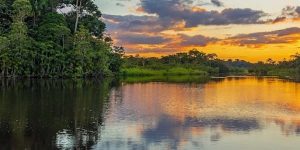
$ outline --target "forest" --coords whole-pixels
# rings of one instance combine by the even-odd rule
[[[123,47],[114,46],[113,41],[105,31],[106,27],[104,22],[100,19],[102,15],[98,7],[92,0],[0,0],[0,77],[6,77],[10,78],[14,77],[47,78],[63,78],[100,77],[117,75],[128,76],[174,75],[199,75],[204,76],[237,75],[278,76],[292,78],[299,76],[300,72],[300,54],[291,55],[291,59],[276,62],[271,59],[262,62],[252,63],[238,59],[234,60],[223,60],[218,58],[216,54],[207,54],[196,49],[169,55],[158,58],[153,57],[145,58],[138,55],[134,56],[125,54]]]
[[[0,77],[7,77],[78,77],[103,76],[112,75],[118,72],[121,64],[121,58],[123,54],[123,48],[113,46],[112,39],[104,34],[105,29],[105,25],[100,19],[101,13],[93,0],[0,0]]]

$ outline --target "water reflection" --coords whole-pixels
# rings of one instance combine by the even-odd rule
[[[161,79],[147,79],[143,82],[140,78],[140,81],[125,80],[121,83],[111,80],[44,80],[2,81],[0,95],[0,149],[209,149],[246,149],[261,149],[265,150],[298,149],[300,134],[300,84],[275,78],[233,77],[213,79],[209,81],[205,79],[192,81],[190,77],[186,84],[183,78],[179,80],[168,79],[166,83]]]
[[[239,149],[298,149],[299,139],[299,132],[300,84],[275,78],[234,77],[222,78],[218,78],[206,83],[191,83],[185,84],[158,82],[153,82],[129,84],[126,83],[120,88],[113,90],[113,94],[118,92],[119,96],[111,97],[111,108],[107,117],[106,121],[109,125],[102,132],[101,139],[94,148],[111,149],[119,149],[115,147],[116,143],[121,143],[122,149],[133,149],[137,147],[140,149]],[[110,134],[114,130],[121,131]]]
[[[100,132],[99,127],[103,122],[103,116],[107,107],[108,96],[110,89],[110,82],[106,82],[93,80],[88,80],[84,81],[80,80],[75,81],[71,80],[29,80],[21,81],[7,80],[1,82],[0,103],[0,141],[1,149],[43,149],[66,148],[88,148],[95,144],[98,139],[98,135]]]

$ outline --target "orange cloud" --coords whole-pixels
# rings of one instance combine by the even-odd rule
[[[139,7],[134,10],[139,13],[144,13],[145,12],[143,7]]]
[[[291,7],[284,9],[282,15],[274,19],[267,20],[263,18],[269,15],[263,11],[258,10],[235,8],[226,8],[220,11],[212,10],[207,10],[201,7],[189,5],[191,3],[184,3],[180,0],[168,1],[163,1],[159,3],[151,0],[143,0],[138,8],[133,8],[141,15],[128,15],[124,16],[103,14],[104,20],[107,25],[107,29],[117,44],[125,47],[127,54],[138,54],[149,57],[166,55],[195,48],[197,48],[208,53],[212,52],[218,54],[220,58],[226,59],[229,58],[238,58],[253,61],[264,60],[270,57],[274,57],[274,59],[280,59],[287,58],[294,53],[298,51],[300,35],[300,28],[296,28],[291,22],[299,21],[300,7]],[[217,4],[218,0],[213,2]]]
[[[191,7],[191,11],[194,12],[203,12],[207,11],[207,10],[201,7],[196,6],[192,6],[194,7]]]

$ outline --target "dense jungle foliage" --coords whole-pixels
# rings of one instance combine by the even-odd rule
[[[102,76],[111,75],[118,72],[121,64],[121,58],[123,54],[123,48],[119,47],[113,47],[111,38],[104,35],[105,25],[100,19],[101,14],[93,0],[0,0],[0,77],[77,77]]]

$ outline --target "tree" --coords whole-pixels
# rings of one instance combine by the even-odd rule
[[[1,0],[0,1],[0,35],[1,35],[5,34],[9,32],[12,21],[12,7],[9,6],[11,5],[11,1]]]
[[[271,65],[274,65],[276,62],[270,58],[268,58],[266,62]]]
[[[8,54],[8,44],[9,42],[7,38],[5,37],[1,37],[0,35],[0,59],[1,75],[2,77],[6,76],[7,72],[9,68],[8,68],[10,61]]]
[[[15,1],[12,6],[14,11],[13,10],[14,14],[14,22],[24,22],[24,19],[29,16],[31,15],[32,11],[32,7],[29,1],[27,0],[15,0]]]
[[[22,76],[37,77],[75,77],[98,76],[102,76],[118,72],[122,62],[122,52],[121,48],[114,47],[110,38],[103,37],[103,33],[106,25],[100,20],[101,14],[93,0],[4,0],[0,0],[0,60],[0,68],[1,76],[10,77]],[[58,8],[69,7],[76,8],[76,11],[58,13]],[[75,26],[79,26],[79,29],[74,29]]]
[[[31,43],[30,39],[27,34],[27,27],[24,22],[24,19],[30,15],[31,13],[31,6],[28,0],[16,0],[12,5],[14,12],[13,18],[13,22],[11,26],[11,30],[8,37],[9,41],[9,47],[10,49],[9,56],[11,60],[11,66],[12,75],[14,76],[22,74],[24,74],[28,75],[30,70],[29,66],[32,64],[32,53],[30,50],[30,43]]]
[[[65,49],[66,44],[66,40],[68,36],[70,36],[71,33],[69,28],[67,27],[67,23],[63,15],[55,13],[48,13],[43,17],[42,21],[39,26],[38,31],[38,40],[45,41],[51,41],[57,45],[55,46],[59,46],[63,49]]]
[[[121,47],[114,46],[112,50],[113,50],[110,56],[109,68],[112,72],[116,73],[120,72],[120,69],[123,63],[124,49],[125,48]]]
[[[74,42],[75,43],[74,50],[74,58],[75,72],[75,76],[86,76],[91,72],[89,72],[91,65],[91,60],[88,56],[92,48],[91,45],[91,38],[88,32],[89,31],[82,26],[81,26],[79,31],[77,33],[76,31]]]
[[[69,12],[67,15],[69,25],[73,32],[74,33],[76,33],[78,29],[78,27],[82,25],[86,27],[92,35],[98,38],[102,38],[104,30],[105,30],[105,24],[100,20],[99,19],[102,15],[98,8],[96,4],[95,5],[93,0],[74,0],[72,1],[71,1],[67,4],[71,4],[75,9],[75,11]]]

